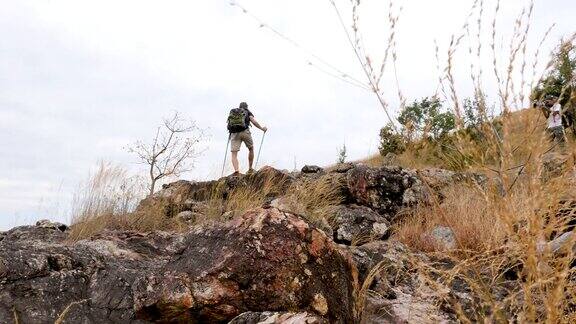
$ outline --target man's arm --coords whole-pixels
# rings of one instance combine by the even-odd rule
[[[257,122],[253,116],[250,116],[250,120],[256,127],[265,132],[267,131],[267,127],[263,126],[262,126]]]

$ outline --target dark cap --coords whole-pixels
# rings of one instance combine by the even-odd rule
[[[248,108],[248,106],[246,102],[242,102],[239,104],[239,108]]]

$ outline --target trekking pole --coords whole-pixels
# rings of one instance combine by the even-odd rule
[[[231,137],[231,133],[229,133],[229,136],[227,142],[225,154],[222,170],[221,177],[225,176],[224,175],[225,166],[227,157],[228,149]]]
[[[257,167],[260,155],[264,140],[264,139],[266,132],[263,132],[263,133],[260,145],[258,152],[257,158],[256,160],[255,167],[254,166],[255,170]]]

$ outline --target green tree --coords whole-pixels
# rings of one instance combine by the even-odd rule
[[[553,66],[545,77],[541,80],[532,93],[532,100],[537,101],[549,96],[553,96],[560,99],[560,104],[565,105],[570,99],[574,86],[574,73],[576,70],[576,45],[571,41],[563,41],[558,48],[553,54]]]
[[[456,126],[454,114],[446,110],[442,107],[442,103],[437,97],[425,97],[419,101],[415,101],[401,112],[398,118],[399,123],[401,124],[409,139],[420,136],[428,137],[429,136],[434,139],[438,139],[453,130]]]

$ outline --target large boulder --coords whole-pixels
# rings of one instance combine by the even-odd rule
[[[146,235],[128,232],[100,236],[89,241],[67,242],[67,234],[56,228],[39,226],[19,227],[8,231],[0,243],[0,292],[0,323],[54,323],[58,317],[66,323],[143,323],[135,317],[132,289],[132,284],[143,273],[159,271],[161,267],[178,249],[179,235],[151,234]]]
[[[349,322],[354,320],[353,296],[357,274],[350,257],[345,253],[322,232],[316,229],[297,216],[271,208],[252,211],[222,226],[209,228],[199,227],[189,235],[185,243],[186,247],[177,258],[170,260],[163,269],[162,277],[152,276],[145,279],[154,283],[152,287],[166,287],[186,285],[190,289],[189,298],[193,301],[191,309],[195,318],[205,321],[226,321],[245,311],[290,310],[305,310],[325,317],[334,322]],[[163,294],[154,288],[145,290],[139,313],[142,317],[150,320],[170,316],[174,304],[161,298]],[[173,283],[167,274],[183,272],[187,281]],[[142,287],[150,287],[146,282]]]
[[[357,288],[357,271],[349,255],[343,251],[324,234],[297,216],[271,208],[254,210],[221,225],[210,227],[197,227],[185,233],[165,233],[107,232],[88,240],[68,243],[67,234],[56,227],[29,226],[17,228],[3,234],[0,246],[0,323],[52,323],[59,318],[68,323],[134,323],[157,322],[224,323],[247,311],[304,312],[337,323],[355,322],[354,293]]]

